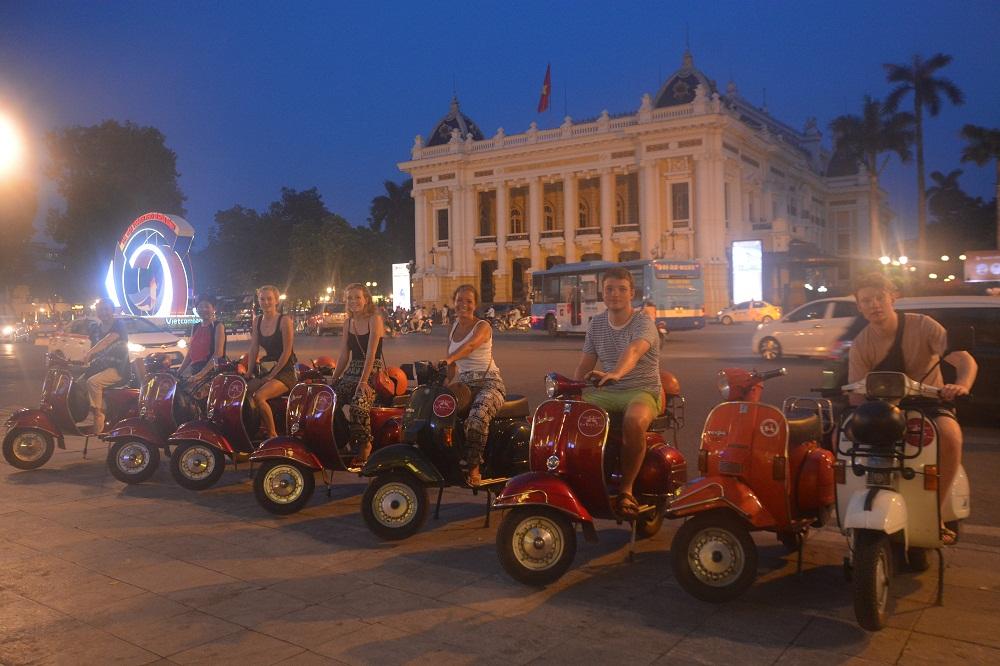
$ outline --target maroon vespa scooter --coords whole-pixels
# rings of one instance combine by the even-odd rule
[[[22,470],[38,469],[52,457],[55,445],[64,450],[66,434],[85,437],[83,456],[87,457],[90,438],[101,433],[95,433],[92,426],[78,426],[87,416],[90,410],[86,381],[82,377],[86,370],[86,365],[70,361],[60,354],[48,353],[47,358],[48,367],[43,384],[40,406],[36,409],[22,409],[11,415],[6,422],[7,431],[2,444],[3,457],[13,466]],[[103,393],[106,408],[105,432],[122,419],[137,414],[139,390],[124,382],[105,389]],[[155,373],[164,362],[152,358],[146,366]]]
[[[507,483],[494,502],[493,509],[509,509],[497,533],[496,546],[502,567],[516,580],[531,585],[544,585],[557,580],[571,565],[576,549],[574,522],[581,523],[586,540],[597,541],[595,519],[629,520],[614,511],[612,499],[617,494],[620,481],[619,458],[621,443],[621,420],[611,418],[605,410],[579,399],[588,382],[577,382],[552,372],[545,380],[549,399],[537,408],[533,420],[530,448],[530,472],[516,476]],[[685,459],[679,450],[665,440],[663,433],[674,428],[682,417],[683,401],[679,394],[679,383],[671,373],[661,372],[665,408],[651,424],[646,436],[646,453],[634,487],[641,504],[639,516],[631,522],[632,538],[653,536],[661,527],[668,501],[686,481]]]

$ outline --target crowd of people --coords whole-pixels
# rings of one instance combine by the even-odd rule
[[[464,384],[471,393],[471,408],[465,421],[466,449],[463,460],[469,484],[477,486],[491,419],[504,403],[506,388],[493,354],[493,324],[496,314],[491,305],[481,318],[479,293],[473,285],[463,284],[452,293],[452,304],[428,311],[417,305],[410,313],[376,305],[368,288],[357,282],[346,287],[347,324],[331,385],[349,407],[349,421],[356,466],[365,463],[373,444],[369,414],[375,399],[374,377],[384,368],[383,338],[405,325],[416,331],[434,321],[449,327],[444,362],[448,369],[448,382]],[[575,377],[594,384],[584,392],[583,400],[624,416],[620,490],[615,500],[618,514],[628,517],[636,516],[640,506],[632,491],[645,453],[645,433],[653,419],[662,412],[658,329],[645,307],[633,307],[635,292],[632,274],[624,268],[612,268],[603,275],[602,294],[606,310],[590,319]],[[860,280],[855,291],[859,309],[869,323],[856,338],[850,352],[850,381],[856,381],[872,370],[897,370],[941,389],[946,402],[967,394],[976,377],[977,365],[968,351],[954,352],[946,358],[957,370],[956,382],[945,384],[938,367],[947,345],[945,330],[932,318],[917,314],[898,315],[893,308],[896,287],[882,274],[872,274]],[[267,284],[256,291],[261,310],[253,323],[246,371],[251,380],[250,390],[268,437],[277,435],[268,399],[286,394],[296,382],[293,319],[279,311],[279,289]],[[128,332],[107,299],[97,302],[97,321],[91,331],[92,348],[86,353],[88,390],[96,429],[103,427],[102,391],[129,376]],[[216,320],[215,303],[208,297],[199,299],[196,308],[202,321],[192,329],[188,353],[179,370],[195,379],[203,379],[226,354],[226,329]],[[962,434],[952,408],[946,404],[935,415],[941,439],[941,477],[944,491],[953,483],[961,458]],[[954,542],[955,534],[941,525],[944,542]]]

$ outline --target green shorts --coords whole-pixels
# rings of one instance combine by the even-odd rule
[[[583,390],[583,397],[584,401],[603,408],[609,413],[624,413],[630,404],[637,402],[645,404],[653,410],[654,415],[660,414],[662,407],[659,396],[654,396],[651,392],[640,389],[632,389],[620,390],[596,387]]]

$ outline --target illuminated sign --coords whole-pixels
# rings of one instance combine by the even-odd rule
[[[965,252],[966,256],[964,264],[964,276],[965,282],[1000,282],[1000,252],[994,251],[973,252]]]
[[[118,242],[105,279],[105,287],[110,300],[125,313],[140,316],[168,317],[186,315],[192,288],[192,275],[189,254],[195,231],[186,220],[177,216],[151,212],[139,217],[130,224]]]
[[[392,283],[393,307],[401,307],[409,311],[411,305],[410,280],[409,263],[397,263],[392,265]]]
[[[739,303],[754,300],[762,300],[763,273],[762,268],[762,241],[757,240],[749,241],[733,241],[732,246],[732,269],[733,303]]]

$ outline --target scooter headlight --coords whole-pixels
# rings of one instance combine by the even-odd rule
[[[553,472],[558,469],[560,460],[558,456],[554,455],[548,457],[546,461],[546,467],[548,471]]]
[[[721,394],[724,400],[728,400],[730,395],[730,387],[728,377],[724,371],[719,371],[717,378],[717,387]]]
[[[555,378],[550,375],[547,375],[544,380],[545,390],[547,397],[552,398],[556,397],[557,386],[557,382]]]

